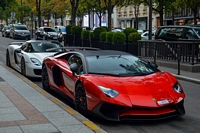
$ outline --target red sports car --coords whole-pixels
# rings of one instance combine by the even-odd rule
[[[160,71],[157,67],[157,65],[151,62],[142,60],[142,59],[125,52],[109,50],[102,50],[91,48],[65,47],[68,51],[53,55],[44,59],[42,69],[42,84],[44,90],[55,89],[61,91],[67,97],[71,99],[75,105],[77,111],[86,116],[89,114],[93,114],[104,119],[115,121],[130,120],[157,120],[177,116],[185,115],[184,102],[185,95],[182,87],[179,82],[174,76],[167,72]]]

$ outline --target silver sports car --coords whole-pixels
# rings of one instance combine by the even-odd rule
[[[15,69],[25,76],[30,77],[41,77],[42,62],[45,57],[52,55],[58,52],[62,52],[62,49],[58,49],[50,50],[49,49],[62,47],[62,45],[60,43],[56,42],[45,41],[39,40],[28,40],[30,41],[22,42],[12,42],[12,43],[8,45],[6,53],[6,65]]]

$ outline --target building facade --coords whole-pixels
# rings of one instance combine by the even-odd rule
[[[148,30],[149,28],[148,23],[149,25],[149,9],[148,7],[143,5],[137,6],[129,5],[131,6],[123,7],[117,7],[115,8],[116,12],[116,27],[124,28],[131,27],[137,28],[139,30]],[[152,15],[152,28],[158,28],[156,27],[160,26],[159,21],[159,16],[158,14],[153,12]],[[136,14],[137,16],[137,23],[135,18],[135,16]]]

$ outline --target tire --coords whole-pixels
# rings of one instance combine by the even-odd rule
[[[35,35],[35,39],[38,40],[38,37],[36,33]]]
[[[82,83],[78,83],[77,87],[76,85],[75,96],[75,106],[77,111],[83,115],[87,117],[88,116],[87,103],[86,94],[83,86]]]
[[[6,65],[10,67],[11,67],[10,60],[9,52],[7,50],[6,55]]]
[[[21,63],[21,74],[24,76],[26,76],[26,67],[24,58],[22,58]]]
[[[41,74],[42,76],[42,88],[47,91],[50,91],[49,80],[46,66],[44,65],[43,65]]]

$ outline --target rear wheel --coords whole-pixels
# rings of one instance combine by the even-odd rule
[[[82,84],[83,83],[78,83],[78,84],[75,91],[75,105],[78,112],[85,116],[89,115],[88,114],[87,105],[86,93]]]
[[[42,86],[44,90],[49,91],[50,91],[49,80],[46,66],[44,65],[43,65],[41,74],[42,76]]]
[[[6,55],[6,65],[10,67],[11,67],[10,60],[9,52],[7,50]]]
[[[35,35],[35,39],[38,40],[38,37],[36,33]]]
[[[26,76],[26,67],[24,58],[22,58],[21,63],[21,74],[24,76]]]

